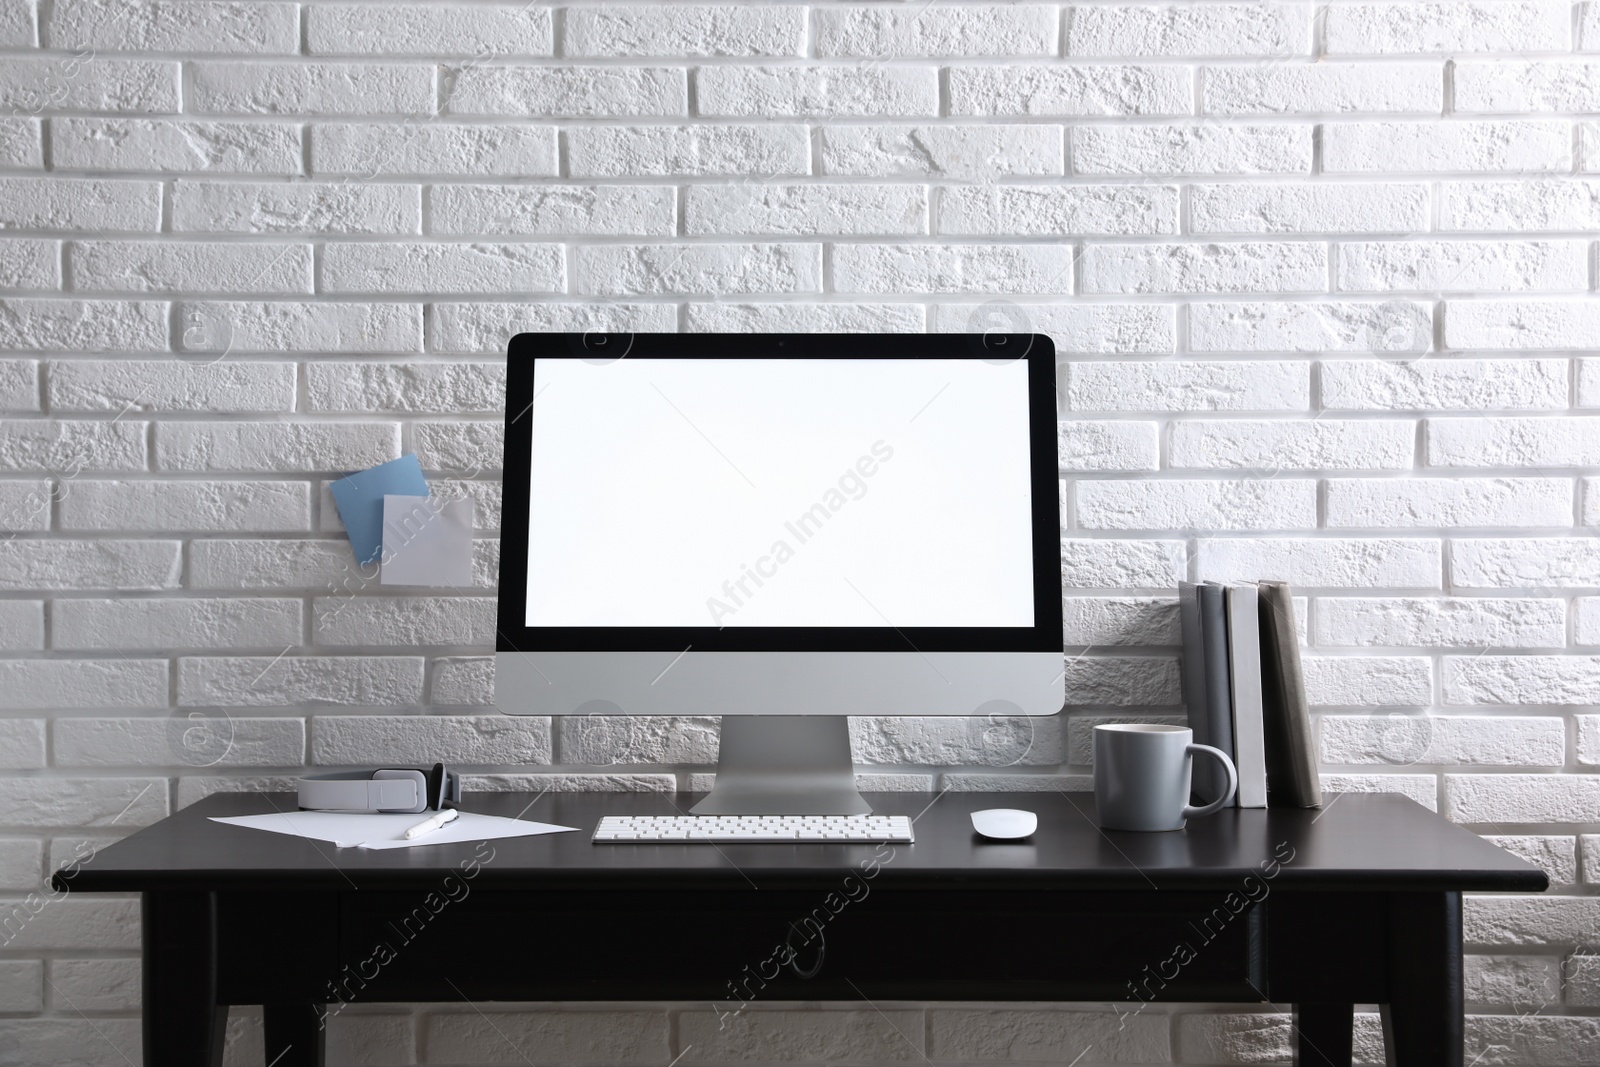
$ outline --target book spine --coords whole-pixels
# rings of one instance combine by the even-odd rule
[[[1179,606],[1183,645],[1182,662],[1182,692],[1186,709],[1187,722],[1196,743],[1212,745],[1206,697],[1204,639],[1201,619],[1200,586],[1185,582],[1179,584]],[[1191,786],[1193,802],[1204,803],[1214,796],[1214,769],[1209,761],[1195,761]]]
[[[1204,656],[1205,706],[1210,740],[1206,742],[1236,760],[1233,737],[1231,687],[1228,658],[1225,589],[1216,583],[1206,583],[1201,586],[1201,622]],[[1219,796],[1226,787],[1227,778],[1219,767],[1208,766],[1205,777],[1209,786],[1204,794],[1208,800]]]
[[[1191,583],[1179,583],[1179,608],[1182,639],[1182,693],[1189,726],[1196,742],[1209,745],[1209,724],[1205,711],[1204,660],[1203,637],[1200,620],[1199,587]]]
[[[1265,749],[1263,726],[1262,673],[1259,621],[1258,592],[1254,585],[1235,585],[1227,589],[1227,612],[1236,768],[1238,773],[1236,805],[1243,808],[1265,807],[1267,803]]]

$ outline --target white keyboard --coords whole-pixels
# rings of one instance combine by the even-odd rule
[[[676,842],[728,843],[817,842],[872,843],[910,843],[914,841],[910,819],[905,816],[853,815],[849,816],[688,816],[610,816],[602,818],[591,839],[595,843],[653,843]]]

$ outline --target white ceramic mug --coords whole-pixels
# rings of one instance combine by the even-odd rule
[[[1099,823],[1104,829],[1143,831],[1182,830],[1188,818],[1211,814],[1232,801],[1237,787],[1237,771],[1227,754],[1210,746],[1193,743],[1191,730],[1187,727],[1141,724],[1109,724],[1094,726],[1094,782]],[[1193,755],[1200,752],[1221,761],[1227,774],[1228,786],[1224,796],[1204,806],[1189,805]]]

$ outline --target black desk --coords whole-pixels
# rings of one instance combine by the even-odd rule
[[[915,845],[592,845],[587,838],[600,815],[670,813],[691,800],[662,794],[544,794],[472,795],[467,809],[581,827],[571,834],[371,853],[213,823],[207,817],[290,809],[292,795],[215,795],[102,851],[59,887],[143,893],[144,1063],[161,1067],[218,1066],[227,1004],[264,1004],[268,1062],[283,1067],[322,1065],[322,1015],[345,1002],[624,999],[704,1000],[728,1012],[747,1001],[899,999],[1113,1002],[1130,1013],[1147,1000],[1294,1004],[1299,1064],[1350,1064],[1353,1004],[1382,1004],[1390,1053],[1403,1065],[1463,1063],[1462,890],[1540,891],[1548,884],[1543,872],[1397,795],[1344,795],[1322,811],[1228,810],[1171,834],[1103,833],[1093,825],[1090,794],[872,794],[876,812],[917,815]],[[973,835],[967,813],[1001,805],[1038,811],[1041,829],[1029,843],[987,844]]]

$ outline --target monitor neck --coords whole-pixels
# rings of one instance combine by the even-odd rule
[[[764,715],[734,715],[722,717],[717,776],[711,793],[690,810],[699,815],[825,815],[871,814],[871,808],[856,790],[847,716],[825,714],[810,716]]]

